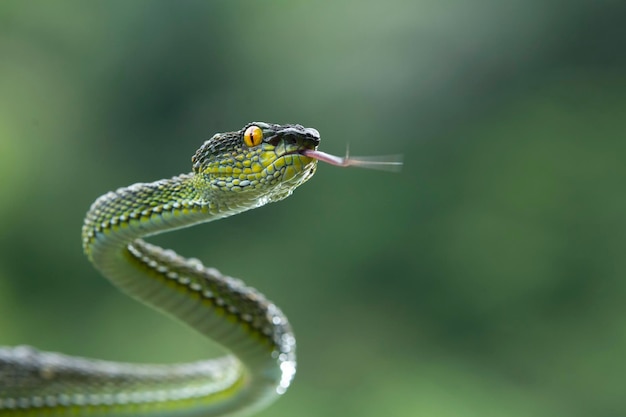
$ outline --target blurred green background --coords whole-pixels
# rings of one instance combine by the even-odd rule
[[[400,175],[321,165],[315,177],[288,200],[212,224],[159,237],[153,240],[250,282],[286,311],[298,335],[299,371],[292,389],[261,416],[463,416],[626,416],[626,115],[626,3],[619,1],[515,1],[341,0],[329,2],[281,1],[4,1],[0,10],[0,344],[31,344],[43,349],[94,357],[147,362],[198,359],[215,350],[200,336],[119,294],[91,268],[81,251],[80,230],[84,214],[95,197],[117,187],[189,172],[191,154],[215,132],[235,130],[254,119],[316,127],[322,134],[321,150],[342,155],[348,143],[355,155],[404,153],[406,165]]]

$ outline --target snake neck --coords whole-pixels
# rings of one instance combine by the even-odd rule
[[[97,252],[96,248],[100,240],[119,245],[142,237],[217,219],[238,212],[227,210],[229,202],[214,198],[207,190],[198,187],[198,178],[192,173],[150,183],[138,183],[108,193],[98,198],[92,205],[86,216],[82,231],[84,251],[91,260]]]

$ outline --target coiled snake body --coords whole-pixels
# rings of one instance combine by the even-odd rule
[[[0,348],[0,416],[200,416],[219,415],[257,408],[268,403],[286,390],[295,372],[295,340],[288,321],[279,308],[254,289],[217,271],[141,240],[145,236],[222,218],[284,198],[313,175],[317,160],[303,154],[315,149],[319,142],[318,131],[300,126],[251,123],[239,131],[214,135],[192,157],[193,172],[153,183],[139,183],[104,195],[96,200],[87,214],[83,228],[83,247],[87,256],[98,270],[124,292],[143,302],[176,317],[228,349],[231,354],[225,357],[187,364],[163,365],[140,365],[79,358],[22,346]]]
[[[82,232],[84,252],[96,268],[122,291],[140,301],[175,317],[225,347],[231,354],[220,358],[184,364],[163,365],[133,364],[81,358],[37,350],[28,346],[0,347],[0,417],[42,416],[57,417],[76,416],[91,417],[204,416],[227,415],[257,409],[268,404],[287,389],[295,373],[295,340],[290,326],[282,311],[256,290],[195,260],[188,259],[143,241],[143,237],[229,216],[285,198],[314,174],[318,160],[341,166],[356,166],[394,170],[402,163],[378,158],[341,158],[315,150],[321,138],[316,130],[298,125],[281,125],[257,122],[247,125],[239,131],[217,134],[205,142],[192,158],[193,172],[153,183],[140,183],[105,194],[95,201],[86,215]]]

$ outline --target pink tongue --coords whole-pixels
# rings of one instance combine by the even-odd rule
[[[349,166],[348,160],[347,158],[343,158],[315,150],[306,149],[299,152],[308,157],[316,159],[333,165],[340,166],[344,167]]]
[[[386,171],[396,172],[400,171],[403,164],[402,159],[402,155],[372,156],[373,157],[350,157],[347,155],[344,157],[340,157],[315,150],[305,149],[300,151],[300,154],[333,165],[343,167],[347,167],[351,166],[369,169],[374,169]]]

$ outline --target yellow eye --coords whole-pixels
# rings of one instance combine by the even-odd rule
[[[263,136],[263,132],[261,128],[254,125],[247,128],[243,136],[244,143],[249,147],[253,147],[258,145],[262,142]]]

